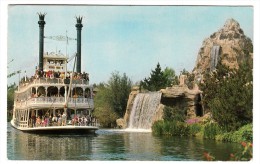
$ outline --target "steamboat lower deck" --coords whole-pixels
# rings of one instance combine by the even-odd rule
[[[36,127],[30,128],[32,127],[20,127],[16,126],[13,120],[11,120],[11,125],[15,128],[24,132],[33,133],[51,134],[82,134],[91,133],[95,133],[96,130],[98,130],[98,127],[93,125],[89,125],[83,126],[75,125],[57,126],[40,127]]]

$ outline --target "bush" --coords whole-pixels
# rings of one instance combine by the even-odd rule
[[[231,132],[225,133],[218,135],[216,139],[221,141],[234,142],[239,142],[237,143],[245,141],[248,142],[252,142],[253,138],[253,126],[252,124],[248,124],[242,127],[237,131],[233,131]]]
[[[164,122],[163,120],[159,120],[155,122],[154,122],[151,128],[152,128],[152,133],[156,135],[162,135],[163,133],[163,129],[162,129]]]
[[[231,153],[230,156],[230,161],[250,161],[253,157],[253,144],[249,142],[250,143],[242,142],[241,143],[242,148],[243,146],[242,151],[239,151],[235,153]],[[215,159],[215,157],[209,153],[208,152],[204,152],[204,155],[203,153],[204,158],[208,161],[214,161]]]
[[[206,124],[205,124],[202,130],[203,132],[202,131],[203,135],[203,138],[211,139],[215,139],[217,135],[222,134],[223,132],[223,131],[220,126],[216,123],[208,123]]]
[[[159,120],[161,121],[156,121],[152,126],[152,130],[153,134],[158,135],[164,135],[181,136],[188,136],[189,134],[189,128],[187,124],[182,122],[176,121],[165,121]]]
[[[182,122],[177,121],[173,121],[172,123],[171,121],[170,128],[170,134],[174,135],[175,136],[188,136],[189,134],[189,128],[187,124]]]
[[[172,107],[166,106],[165,107],[163,111],[163,119],[166,121],[174,121],[172,120],[177,121],[184,122],[185,118],[186,118],[185,111],[184,109],[183,111],[183,109],[179,107],[174,107],[176,106]]]
[[[203,126],[197,123],[194,124],[190,124],[189,127],[189,135],[194,136],[195,136],[201,131],[202,127]]]
[[[230,154],[230,160],[239,161],[250,161],[253,157],[253,147],[252,143],[241,142],[241,146],[243,147],[243,151],[242,152],[238,152],[234,154]]]

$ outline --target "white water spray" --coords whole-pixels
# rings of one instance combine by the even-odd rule
[[[159,92],[152,92],[148,93],[139,93],[135,98],[131,112],[129,120],[128,129],[151,129],[152,124],[153,122],[153,118],[158,111],[158,107],[160,103],[161,95],[161,93]]]

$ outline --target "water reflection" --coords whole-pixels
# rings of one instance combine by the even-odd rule
[[[239,147],[239,144],[225,143],[199,139],[183,137],[184,138],[176,137],[154,137],[151,133],[137,132],[128,132],[120,130],[98,130],[96,134],[92,135],[40,135],[24,133],[14,129],[8,125],[7,146],[7,155],[9,160],[105,160],[103,161],[111,160],[152,161],[150,160],[159,161],[170,161],[189,160],[194,161],[203,160],[203,153],[207,151],[214,155],[217,160],[229,160],[229,154],[238,151]]]
[[[71,136],[61,135],[40,135],[24,133],[17,130],[13,129],[13,131],[8,133],[8,159],[27,160],[33,160],[31,159],[40,160],[64,160],[68,159],[73,160],[73,159],[78,160],[90,160],[86,157],[82,156],[82,154],[92,154],[92,141],[95,136],[93,135],[84,136],[76,135]],[[10,150],[9,148],[10,145]]]

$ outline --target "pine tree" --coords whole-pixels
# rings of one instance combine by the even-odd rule
[[[167,85],[167,78],[165,77],[163,72],[159,63],[158,63],[154,71],[153,69],[151,73],[150,72],[150,77],[148,79],[146,78],[140,83],[143,88],[148,90],[151,91],[157,91],[166,87]]]

